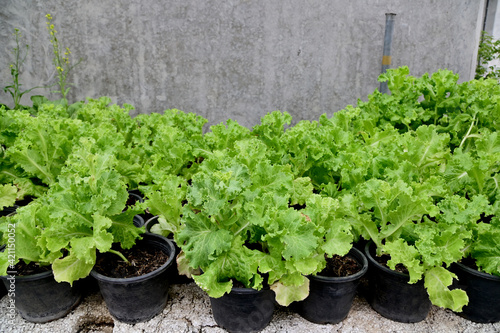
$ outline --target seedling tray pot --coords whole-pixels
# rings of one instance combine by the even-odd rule
[[[161,312],[164,308],[168,299],[168,292],[170,276],[170,268],[175,260],[175,251],[173,243],[166,238],[158,235],[150,234],[144,234],[143,239],[138,241],[135,246],[150,246],[161,250],[169,256],[168,260],[158,269],[142,276],[126,278],[112,278],[103,275],[92,269],[91,274],[98,282],[99,288],[110,313],[119,321],[131,324],[146,321],[152,318]]]
[[[368,269],[368,261],[361,251],[353,247],[348,255],[357,261],[358,264],[362,267],[360,271],[352,275],[344,277],[331,277],[318,275],[308,277],[310,281],[310,289],[308,297],[296,305],[297,312],[304,318],[311,322],[319,324],[333,324],[338,323],[347,317],[352,305],[360,280]]]
[[[230,332],[239,333],[257,332],[265,328],[271,321],[275,307],[275,295],[273,291],[269,289],[263,289],[259,291],[248,288],[233,288],[231,292],[219,298],[210,298],[213,316],[217,324]]]
[[[373,309],[383,316],[394,321],[408,323],[420,322],[426,318],[431,307],[431,303],[422,280],[414,284],[409,284],[409,275],[394,271],[380,264],[374,259],[375,253],[375,246],[372,241],[365,246],[365,254],[369,263],[368,279],[369,287],[367,299]]]

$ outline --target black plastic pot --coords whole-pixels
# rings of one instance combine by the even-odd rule
[[[248,288],[233,288],[231,292],[219,298],[210,298],[213,316],[217,324],[230,332],[256,332],[265,328],[271,322],[275,307],[275,295],[273,291],[269,289],[263,289],[259,291]]]
[[[129,197],[127,202],[127,206],[131,205],[135,205],[138,201],[140,203],[144,202],[144,201],[141,195],[133,192],[129,191]],[[141,227],[145,225],[144,212],[144,214],[135,215],[133,219],[133,223],[137,228]],[[124,211],[126,210],[125,208]]]
[[[0,285],[0,299],[7,294],[7,289],[5,287],[3,283],[1,284]],[[5,249],[6,245],[1,245],[0,248],[0,252],[3,252]]]
[[[143,198],[140,193],[136,193],[135,191],[129,191],[129,197],[127,203],[127,205],[134,205],[138,202],[140,202],[140,203],[144,202]]]
[[[129,190],[128,193],[129,193],[129,197],[127,203],[127,205],[133,205],[138,202],[142,203],[144,200],[143,194],[138,190]],[[145,221],[146,221],[152,217],[154,216],[147,210],[140,214],[138,215]]]
[[[52,270],[28,276],[1,276],[4,285],[9,293],[9,297],[11,297],[10,292],[12,292],[12,299],[15,303],[15,307],[21,316],[28,321],[38,323],[43,323],[64,317],[68,313],[77,306],[81,298],[81,290],[78,281],[71,285],[65,282],[59,283],[55,281]],[[7,311],[10,315],[13,309],[9,309],[10,304],[14,304],[9,301],[9,305]]]
[[[168,299],[168,290],[170,277],[170,273],[169,269],[175,261],[175,251],[174,246],[171,241],[164,237],[152,234],[144,234],[143,239],[138,241],[135,246],[153,247],[161,250],[169,256],[169,258],[166,263],[156,270],[147,274],[141,276],[128,278],[113,278],[105,276],[92,269],[91,274],[98,282],[100,291],[111,314],[120,321],[131,324],[148,320],[160,313],[164,308]]]
[[[329,323],[334,324],[339,322],[346,318],[351,308],[356,291],[361,278],[368,270],[368,261],[361,251],[353,247],[348,255],[357,261],[362,268],[358,273],[345,277],[332,277],[317,275],[308,277],[310,281],[309,295],[304,301],[297,303],[296,308],[298,313],[304,318],[314,323],[321,324],[325,324]]]
[[[142,216],[138,215],[135,215],[133,219],[133,225],[139,228],[145,225],[145,222]]]
[[[380,264],[374,259],[375,253],[375,246],[372,241],[365,246],[365,254],[369,263],[368,279],[369,287],[367,296],[367,300],[373,309],[383,316],[394,321],[408,323],[420,322],[426,318],[431,307],[432,306],[422,280],[414,284],[409,284],[409,275],[394,271]]]
[[[0,217],[3,216],[8,216],[16,212],[16,211],[19,206],[17,205],[15,205],[10,207],[6,207],[1,211],[0,212]]]
[[[449,268],[458,276],[458,282],[454,282],[454,288],[459,288],[465,291],[469,297],[469,301],[468,305],[463,307],[463,311],[457,314],[469,320],[480,323],[492,323],[500,321],[500,277],[485,273],[480,272],[474,269],[459,263],[455,263]]]
[[[151,230],[152,226],[158,223],[158,220],[159,216],[157,215],[150,218],[151,219],[146,220],[145,225],[146,232],[151,233],[152,233]]]
[[[172,273],[171,278],[171,283],[174,284],[183,284],[193,282],[193,278],[189,278],[184,275],[179,274],[177,267],[178,266],[174,263],[171,268]],[[158,223],[158,215],[156,215],[147,220],[145,224],[145,228],[147,233],[148,233],[155,234],[151,232],[151,227],[156,224]],[[171,240],[174,245],[175,249],[175,256],[177,257],[181,250],[177,245],[173,239],[171,237],[172,235],[168,236],[170,237],[166,237]]]

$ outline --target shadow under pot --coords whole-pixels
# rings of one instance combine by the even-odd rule
[[[25,320],[36,323],[43,323],[62,318],[78,305],[81,299],[81,293],[80,284],[77,280],[72,286],[66,282],[57,283],[54,278],[52,269],[44,272],[31,275],[19,276],[9,275],[0,277],[9,294],[8,295],[15,303],[15,308]],[[12,315],[13,309],[7,308],[7,316]],[[9,305],[13,304],[9,300]]]
[[[257,332],[265,328],[270,322],[273,316],[275,305],[275,295],[273,291],[269,289],[256,290],[249,288],[239,288],[233,287],[230,293],[226,294],[219,298],[210,298],[211,306],[214,319],[218,325],[230,332],[234,333],[239,332],[244,333]]]
[[[368,261],[361,251],[353,247],[347,255],[347,256],[355,260],[360,268],[358,272],[348,276],[342,277],[322,276],[321,273],[315,276],[308,276],[310,281],[309,294],[307,298],[296,305],[297,312],[304,318],[314,323],[321,324],[336,324],[346,318],[351,308],[360,280],[368,270]]]
[[[174,263],[171,268],[172,272],[171,281],[172,284],[183,284],[193,282],[193,279],[181,274],[179,274],[176,263]],[[151,231],[151,229],[154,225],[158,223],[158,219],[159,217],[160,216],[156,215],[147,220],[145,224],[145,228],[147,233],[156,234]],[[167,238],[173,242],[175,249],[175,258],[181,251],[181,250],[177,245],[173,239],[171,233]]]
[[[423,321],[427,316],[431,307],[431,303],[427,292],[424,286],[423,279],[413,284],[408,283],[410,279],[409,275],[395,271],[379,263],[375,258],[375,245],[372,241],[365,245],[365,254],[369,262],[368,279],[369,288],[367,295],[367,300],[373,309],[381,315],[394,321],[406,323],[413,323]]]
[[[454,288],[459,288],[465,291],[469,298],[469,304],[463,307],[463,311],[456,314],[462,317],[469,320],[480,323],[494,323],[500,321],[500,277],[478,271],[478,270],[465,265],[461,263],[454,263],[449,269],[458,276],[458,281],[454,280]]]
[[[104,300],[111,315],[120,321],[130,324],[147,321],[163,311],[168,299],[168,291],[171,273],[169,269],[175,261],[175,251],[174,246],[171,241],[164,237],[152,234],[143,234],[143,239],[138,241],[133,248],[150,249],[160,250],[168,256],[168,260],[158,268],[146,274],[138,276],[121,278],[109,277],[97,272],[95,266],[90,275],[98,281],[99,288]]]

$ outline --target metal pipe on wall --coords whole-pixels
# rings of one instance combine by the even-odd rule
[[[385,73],[390,66],[392,61],[391,55],[392,39],[393,35],[394,21],[396,14],[394,13],[386,13],[386,22],[385,27],[384,44],[382,61],[382,65],[381,74]],[[387,82],[381,82],[379,89],[381,93],[388,93],[388,87]]]

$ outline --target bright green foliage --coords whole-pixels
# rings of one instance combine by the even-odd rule
[[[47,206],[47,202],[43,202],[39,200],[33,202],[26,206],[17,209],[17,213],[2,219],[0,227],[2,229],[4,238],[2,243],[7,243],[7,233],[5,233],[9,224],[15,224],[15,259],[11,262],[8,251],[0,252],[0,275],[5,275],[9,265],[13,266],[22,259],[27,262],[33,261],[43,265],[47,265],[63,254],[59,251],[50,251],[44,245],[39,243],[40,237],[45,228],[49,227],[52,221],[49,215],[49,210]]]
[[[9,146],[6,152],[6,156],[31,177],[37,178],[44,184],[49,186],[54,184],[73,148],[74,143],[78,140],[84,131],[84,127],[80,121],[67,118],[54,118],[40,113],[37,117],[32,117],[26,118],[23,126],[24,130],[20,133],[13,144]]]
[[[128,194],[124,180],[118,172],[113,169],[117,162],[115,157],[109,154],[101,155],[92,154],[83,146],[74,152],[68,162],[68,166],[60,176],[58,184],[52,187],[48,194],[50,199],[50,217],[53,223],[41,234],[41,241],[51,251],[68,251],[68,255],[54,261],[52,266],[56,281],[66,281],[71,283],[75,280],[87,276],[95,263],[97,251],[102,252],[109,252],[113,243],[119,243],[122,248],[129,248],[133,246],[136,240],[145,229],[133,226],[133,217],[140,212],[140,207],[130,207],[125,211]]]
[[[325,256],[345,255],[360,237],[375,242],[377,253],[390,255],[389,268],[401,264],[408,269],[411,284],[423,279],[431,300],[436,305],[460,311],[468,300],[464,290],[449,290],[455,276],[447,268],[465,257],[473,258],[481,271],[500,276],[500,199],[500,139],[497,133],[500,125],[500,87],[495,80],[475,80],[458,84],[458,75],[445,69],[418,77],[410,76],[407,66],[387,71],[378,80],[387,81],[391,94],[374,93],[355,107],[349,106],[330,117],[323,115],[316,121],[301,121],[292,127],[289,113],[276,111],[268,114],[251,130],[232,120],[211,127],[209,133],[203,134],[204,118],[177,110],[167,110],[162,114],[130,116],[131,106],[117,107],[107,97],[73,105],[35,98],[32,113],[0,109],[0,179],[1,205],[11,204],[14,195],[20,198],[27,194],[42,197],[21,211],[14,221],[22,226],[20,259],[52,263],[56,279],[70,282],[87,275],[94,265],[97,252],[112,251],[112,243],[119,243],[124,249],[133,246],[143,230],[133,227],[132,218],[142,207],[125,207],[128,189],[140,189],[146,196],[145,207],[159,216],[154,232],[173,236],[182,251],[178,258],[178,270],[194,277],[196,283],[212,297],[219,297],[230,291],[236,280],[255,290],[268,286],[275,291],[277,301],[284,306],[307,297],[309,286],[307,275],[319,273],[325,266]],[[5,230],[10,217],[1,219],[0,232]]]
[[[267,145],[270,156],[270,160],[274,163],[280,163],[289,151],[287,150],[288,146],[283,145],[281,138],[284,134],[286,125],[290,125],[292,118],[290,114],[286,112],[281,113],[280,111],[274,111],[261,118],[261,124],[253,126],[252,135],[256,136],[261,141]]]
[[[216,125],[211,126],[209,132],[205,134],[204,139],[206,141],[207,149],[208,154],[213,151],[220,150],[227,148],[232,148],[235,142],[250,137],[250,130],[245,127],[240,125],[235,121],[229,118],[225,124],[221,123]]]
[[[141,154],[142,166],[142,172],[147,178],[143,180],[146,184],[153,183],[158,183],[158,179],[162,179],[167,175],[180,176],[189,179],[196,170],[198,163],[198,150],[204,150],[205,146],[202,133],[203,127],[207,120],[192,113],[185,113],[179,110],[174,109],[167,110],[162,114],[139,115],[135,119],[138,125],[133,134],[133,149]]]
[[[5,207],[10,207],[14,205],[17,197],[17,192],[18,192],[17,188],[13,185],[4,184],[0,184],[0,212]]]
[[[18,189],[17,199],[21,199],[26,195],[30,195],[37,196],[46,191],[46,188],[34,184],[27,173],[14,162],[7,153],[8,149],[15,144],[17,137],[23,132],[31,117],[27,111],[19,110],[7,110],[3,107],[0,107],[0,184],[14,184]]]
[[[335,220],[337,201],[313,194],[313,189],[308,178],[295,178],[289,166],[273,165],[269,160],[266,144],[256,138],[249,138],[241,132],[231,130],[229,135],[235,135],[242,138],[229,144],[225,132],[228,128],[239,129],[235,122],[228,122],[228,127],[214,127],[219,131],[211,136],[212,145],[223,150],[214,150],[199,166],[199,172],[193,175],[191,184],[187,189],[187,203],[183,208],[180,230],[173,236],[183,251],[183,263],[194,269],[200,268],[203,273],[193,278],[211,297],[219,297],[231,290],[234,280],[241,282],[248,288],[261,289],[265,283],[275,290],[277,301],[285,305],[305,298],[308,293],[308,280],[304,275],[315,274],[325,267],[325,253],[329,255],[349,252],[352,241],[349,224],[343,220]],[[293,205],[304,205],[308,208],[297,210]],[[343,242],[334,244],[334,238]]]
[[[144,192],[147,198],[145,203],[152,215],[159,215],[158,223],[152,226],[151,232],[162,235],[166,237],[177,232],[180,227],[182,212],[182,207],[186,197],[186,193],[187,181],[179,176],[166,175],[161,179],[155,179],[155,185]]]
[[[429,298],[433,304],[441,307],[448,308],[456,312],[461,312],[463,306],[467,304],[469,300],[467,295],[464,291],[459,289],[449,290],[453,280],[457,276],[443,267],[435,267],[425,272],[425,282],[424,284],[429,294]]]
[[[498,245],[500,244],[500,225],[498,222],[498,216],[496,221],[494,224],[480,223],[478,225],[478,233],[474,243],[472,244],[471,255],[476,261],[477,266],[483,271],[493,275],[500,276],[500,249]]]
[[[129,114],[133,107],[125,104],[123,108],[116,105],[110,105],[111,101],[108,97],[102,97],[97,100],[89,99],[87,103],[73,115],[87,125],[86,138],[92,138],[93,142],[93,153],[113,154],[120,161],[116,166],[117,171],[124,177],[126,182],[130,189],[136,189],[138,184],[146,179],[146,175],[143,170],[145,161],[142,150],[137,148],[134,142],[134,131],[137,130],[138,124]]]

